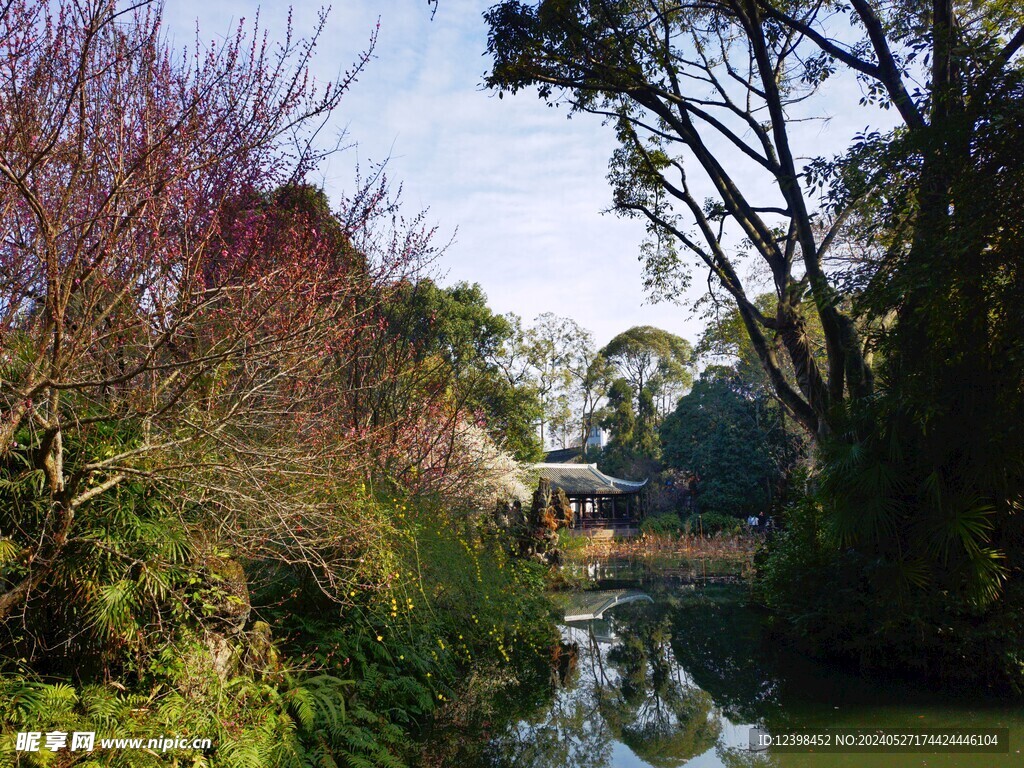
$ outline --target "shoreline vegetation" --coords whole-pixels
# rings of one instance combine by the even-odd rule
[[[561,542],[565,564],[587,563],[597,559],[658,560],[709,560],[744,565],[743,572],[749,575],[755,553],[763,538],[757,534],[743,533],[739,534],[723,533],[707,536],[693,534],[643,533],[632,537],[606,538],[590,538],[583,536],[562,537]]]

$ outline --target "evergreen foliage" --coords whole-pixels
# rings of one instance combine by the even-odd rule
[[[698,503],[701,511],[744,517],[768,510],[798,453],[792,437],[785,429],[777,403],[760,392],[743,386],[729,369],[708,368],[687,395],[681,398],[677,407],[661,424],[662,458],[668,467],[696,473],[700,477]]]
[[[449,288],[442,288],[425,278],[402,285],[389,309],[389,320],[398,344],[411,344],[420,360],[434,361],[435,365],[429,376],[448,390],[453,403],[486,426],[489,435],[518,459],[525,461],[537,461],[543,453],[534,425],[542,417],[542,402],[537,388],[531,380],[511,378],[498,363],[501,351],[519,330],[509,318],[495,313],[487,306],[486,297],[478,284],[459,283]]]

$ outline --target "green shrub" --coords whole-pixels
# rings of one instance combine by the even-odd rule
[[[772,611],[780,636],[815,655],[841,657],[869,670],[926,678],[952,688],[974,690],[980,685],[1024,694],[1024,591],[1018,582],[1008,584],[1000,601],[983,610],[918,587],[905,595],[894,588],[904,576],[882,558],[869,558],[853,548],[834,544],[827,507],[806,496],[791,502],[782,510],[780,532],[769,538],[755,557],[754,597]]]
[[[468,726],[481,718],[497,724],[521,716],[520,709],[538,706],[538,697],[550,694],[549,655],[558,637],[545,593],[545,568],[512,557],[506,541],[484,518],[454,511],[433,499],[378,498],[364,492],[360,500],[379,521],[377,550],[362,549],[362,559],[354,559],[343,603],[328,598],[306,568],[274,560],[242,563],[234,559],[196,562],[192,551],[163,553],[172,543],[136,534],[150,531],[149,520],[173,522],[155,498],[128,485],[109,495],[109,508],[98,503],[82,510],[82,519],[95,527],[106,552],[124,549],[161,565],[167,606],[154,615],[164,621],[161,633],[149,632],[145,643],[126,644],[108,631],[81,633],[75,651],[102,660],[114,675],[97,675],[98,664],[76,668],[52,653],[44,675],[37,660],[15,665],[15,654],[0,655],[0,764],[13,757],[15,731],[94,730],[98,737],[151,737],[183,733],[213,740],[208,752],[171,751],[164,754],[112,750],[102,757],[112,766],[158,765],[265,766],[350,765],[400,766],[416,760],[416,737],[439,711],[458,710]],[[82,585],[96,583],[96,604],[110,607],[111,626],[133,628],[133,637],[155,620],[131,602],[114,601],[127,577],[144,578],[148,569],[121,569],[122,558],[101,560],[87,551],[75,554],[85,574],[77,577]],[[226,634],[223,614],[232,580],[247,584],[258,629]],[[49,751],[22,757],[28,765],[45,764]],[[116,514],[135,525],[102,528]]]
[[[358,740],[341,745],[362,744],[398,757],[412,757],[396,745],[409,741],[440,709],[468,699],[475,702],[467,717],[494,722],[518,716],[524,697],[508,694],[511,687],[534,691],[548,687],[547,657],[558,637],[545,593],[544,567],[512,557],[502,535],[478,518],[453,512],[434,500],[407,501],[391,500],[398,521],[392,546],[394,571],[384,589],[354,589],[350,605],[340,607],[324,602],[315,590],[262,596],[264,602],[278,602],[275,621],[291,639],[285,649],[299,666],[316,668],[355,681],[351,697],[362,716]],[[374,753],[366,751],[354,753],[376,765]],[[277,590],[287,590],[287,584],[278,581]]]
[[[740,533],[743,529],[743,522],[739,517],[712,511],[703,513],[693,514],[688,517],[683,525],[690,534],[714,535],[720,533]]]
[[[683,532],[684,528],[682,522],[677,515],[673,513],[669,513],[646,518],[641,523],[639,528],[641,533],[655,535],[677,535]]]

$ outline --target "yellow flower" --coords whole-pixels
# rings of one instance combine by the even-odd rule
[[[383,636],[381,635],[377,635],[377,641],[383,641]]]

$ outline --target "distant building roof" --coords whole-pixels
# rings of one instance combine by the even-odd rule
[[[599,471],[596,464],[541,463],[534,465],[541,477],[548,479],[553,487],[562,489],[568,496],[599,496],[637,493],[646,485],[647,479],[640,482],[625,480],[609,476]]]
[[[578,447],[554,450],[545,453],[544,462],[553,464],[576,463],[580,463],[582,459],[582,449]]]

